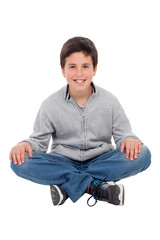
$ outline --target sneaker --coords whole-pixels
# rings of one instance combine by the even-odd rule
[[[50,185],[51,194],[53,205],[57,206],[58,205],[62,205],[66,200],[68,198],[65,192],[60,186],[54,185]]]
[[[94,206],[97,202],[97,200],[106,201],[109,203],[116,205],[118,205],[122,206],[124,203],[124,187],[122,184],[118,184],[118,185],[113,182],[106,182],[105,179],[103,180],[93,180],[90,185],[88,189],[88,193],[92,195],[88,200],[87,203],[90,206]],[[92,205],[89,204],[89,202],[92,197],[94,197],[95,201],[96,202]]]

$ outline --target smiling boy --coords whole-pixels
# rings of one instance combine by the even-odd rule
[[[137,136],[132,133],[129,121],[124,111],[117,98],[105,89],[99,87],[93,83],[93,78],[96,74],[98,61],[98,55],[97,50],[93,42],[87,38],[81,37],[75,37],[70,39],[63,45],[60,56],[61,67],[63,76],[66,78],[68,84],[58,91],[47,98],[42,104],[38,113],[34,126],[34,130],[30,138],[25,140],[12,148],[10,155],[11,167],[14,172],[19,176],[37,183],[50,185],[52,199],[54,205],[62,205],[68,197],[75,202],[86,192],[95,198],[95,203],[100,200],[116,205],[123,205],[124,201],[124,188],[122,184],[115,184],[119,180],[134,175],[148,168],[151,161],[151,155],[149,149],[141,143]],[[53,141],[50,153],[47,153],[48,146],[51,136]],[[112,135],[116,145],[116,150],[112,145],[111,141]]]
[[[68,57],[66,59],[65,65],[62,69],[63,76],[65,77],[69,85],[69,91],[71,95],[77,102],[78,103],[83,106],[86,103],[92,92],[92,86],[91,84],[93,76],[95,76],[97,68],[97,65],[94,69],[91,56],[85,56],[83,52],[75,52],[77,53],[73,53]]]

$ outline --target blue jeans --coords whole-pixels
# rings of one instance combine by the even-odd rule
[[[88,186],[93,179],[97,179],[101,180],[105,178],[109,181],[117,181],[123,178],[131,176],[143,171],[148,168],[151,162],[151,155],[149,149],[143,145],[142,147],[142,151],[134,161],[130,161],[130,159],[126,159],[125,152],[121,153],[119,148],[115,150],[107,152],[95,158],[82,162],[77,161],[69,159],[60,155],[43,153],[39,152],[33,152],[33,156],[30,158],[27,152],[25,155],[25,163],[21,165],[16,165],[11,161],[11,167],[14,172],[19,176],[28,180],[41,184],[49,185],[53,184],[60,185],[65,191],[72,201],[75,202],[84,194]]]

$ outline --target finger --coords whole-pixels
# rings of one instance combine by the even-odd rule
[[[11,162],[13,161],[12,156],[12,150],[9,155],[9,158]]]
[[[17,164],[17,160],[16,155],[14,152],[13,154],[12,157],[13,155],[13,160],[14,164]]]
[[[29,143],[27,143],[27,145],[25,147],[25,152],[28,152],[30,158],[31,156],[32,158],[32,149]]]
[[[138,143],[136,143],[134,149],[134,158],[137,159],[138,157],[139,146]]]
[[[23,164],[25,161],[25,152],[23,150],[21,153],[21,160]]]
[[[125,145],[124,141],[121,146],[121,152],[124,152]]]
[[[138,145],[135,149],[134,158],[137,159],[138,157]]]
[[[29,155],[29,157],[32,157],[32,148],[29,146],[27,149],[27,151]]]
[[[130,160],[133,161],[134,157],[134,148],[132,147],[130,151]]]
[[[128,159],[130,155],[131,146],[130,142],[126,141],[126,158]]]
[[[126,157],[128,160],[130,153],[130,146],[128,144],[126,147]]]
[[[32,157],[32,150],[29,151],[29,156]]]
[[[139,148],[138,153],[141,153],[142,149],[142,143],[140,141],[138,148]]]
[[[17,160],[19,165],[22,165],[21,156],[20,152],[19,150],[16,156]]]

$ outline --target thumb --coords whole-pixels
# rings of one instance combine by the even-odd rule
[[[26,151],[28,152],[30,158],[31,156],[32,158],[32,147],[28,144],[26,147]]]
[[[125,148],[125,141],[124,141],[121,146],[121,152],[123,152]]]

